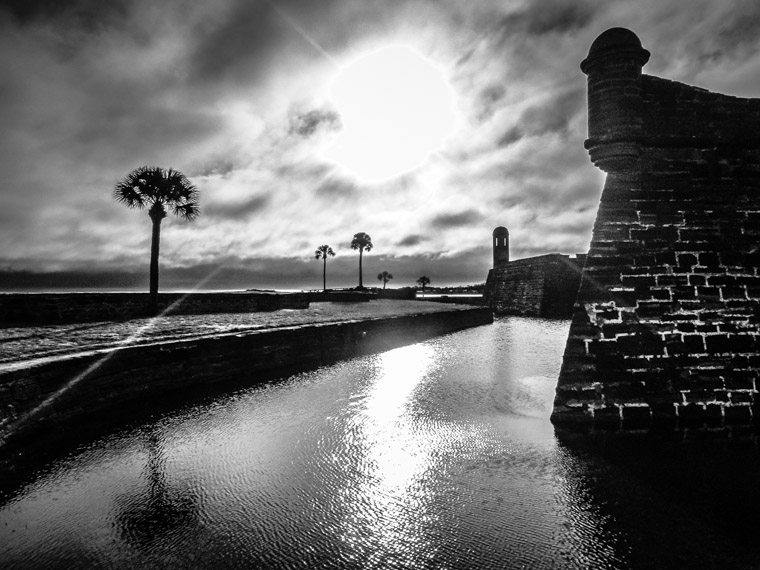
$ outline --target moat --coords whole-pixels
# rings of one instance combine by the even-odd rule
[[[599,435],[600,446],[577,447],[572,438],[558,437],[549,419],[569,321],[504,317],[494,323],[371,356],[356,358],[276,382],[197,402],[116,431],[88,443],[30,473],[23,485],[3,490],[0,512],[0,566],[7,568],[753,568],[760,566],[760,542],[750,516],[758,511],[758,449],[752,434],[715,434],[716,441],[700,441],[686,434],[619,441]]]

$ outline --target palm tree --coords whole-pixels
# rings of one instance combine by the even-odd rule
[[[200,213],[197,188],[180,172],[171,168],[167,169],[153,166],[143,166],[134,170],[115,185],[113,194],[115,199],[130,208],[142,209],[147,207],[152,223],[152,233],[150,267],[150,311],[157,312],[158,278],[158,263],[161,221],[166,217],[168,208],[177,216],[189,221],[195,220]]]
[[[430,279],[426,276],[422,275],[417,281],[417,285],[418,283],[422,288],[422,293],[424,297],[425,292],[425,288],[429,283],[430,285]]]
[[[354,235],[351,244],[351,249],[359,250],[359,288],[363,290],[362,269],[362,257],[363,251],[369,252],[373,246],[370,236],[363,232],[361,232]]]
[[[322,259],[324,260],[323,265],[323,288],[326,292],[326,264],[328,256],[335,256],[333,249],[328,245],[320,245],[315,251],[315,257],[317,260]]]
[[[382,280],[383,282],[383,289],[387,288],[386,287],[386,284],[389,280],[393,278],[392,274],[386,271],[381,272],[383,273],[378,274],[378,280]]]

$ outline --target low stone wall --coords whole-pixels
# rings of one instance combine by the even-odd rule
[[[376,297],[372,293],[357,291],[329,291],[310,291],[302,294],[310,302],[341,302],[345,303],[368,302]]]
[[[0,441],[20,441],[55,427],[86,423],[89,416],[111,412],[117,415],[122,406],[137,402],[154,402],[171,393],[178,394],[185,390],[233,380],[254,384],[277,373],[308,369],[358,355],[374,353],[425,340],[440,335],[493,322],[492,313],[485,307],[371,320],[298,326],[97,351],[64,358],[49,360],[0,372]]]
[[[461,296],[454,296],[443,295],[436,297],[419,297],[418,299],[422,301],[467,305],[476,306],[483,306],[486,305],[482,296],[473,296],[469,297]]]
[[[340,290],[312,291],[304,293],[309,301],[314,302],[364,302],[377,299],[408,300],[414,300],[416,297],[416,289],[411,287],[390,289],[371,288],[363,291],[351,290]]]
[[[417,290],[413,287],[402,287],[404,288],[384,289],[376,289],[377,299],[409,300],[414,300],[417,296]]]
[[[36,323],[91,322],[109,320],[122,320],[148,316],[149,293],[27,293],[23,294],[0,294],[0,323]],[[167,314],[197,314],[271,311],[286,308],[296,309],[309,308],[306,294],[294,293],[230,292],[226,293],[158,293],[158,311]]]

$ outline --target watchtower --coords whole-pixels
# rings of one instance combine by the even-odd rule
[[[493,265],[494,269],[506,266],[509,262],[509,230],[501,225],[493,230]]]

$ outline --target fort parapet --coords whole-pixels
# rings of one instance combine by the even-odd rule
[[[580,67],[588,77],[588,139],[585,144],[593,163],[607,173],[564,356],[552,418],[555,423],[611,423],[616,425],[687,424],[702,426],[749,423],[759,415],[758,380],[760,368],[760,100],[728,96],[641,73],[649,55],[633,32],[615,27],[598,36]]]

